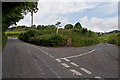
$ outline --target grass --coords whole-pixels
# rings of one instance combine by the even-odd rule
[[[18,36],[8,36],[8,38],[18,38]]]
[[[18,34],[26,32],[27,31],[9,31],[5,32],[5,34]]]
[[[21,33],[25,33],[27,31],[8,31],[4,33],[6,34],[5,35],[9,36],[7,37],[10,38],[18,38],[18,37]]]

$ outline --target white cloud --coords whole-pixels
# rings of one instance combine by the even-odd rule
[[[38,8],[39,8],[38,12],[34,14],[34,24],[38,25],[39,24],[55,24],[58,19],[60,21],[64,24],[68,22],[68,18],[67,20],[66,18],[57,16],[57,15],[62,14],[67,14],[71,13],[78,12],[81,10],[88,9],[90,9],[96,6],[97,4],[82,2],[78,3],[72,2],[40,2],[39,0]],[[18,21],[18,25],[23,25],[27,24],[25,25],[30,26],[31,22],[31,17],[30,12],[29,15],[28,13],[26,17],[25,15],[25,18],[19,22]]]
[[[108,4],[101,7],[104,9],[106,15],[107,14],[112,14],[118,12],[118,3],[116,2],[112,2]]]
[[[89,21],[87,17],[82,17],[84,18],[80,19],[81,24],[85,27],[96,32],[106,32],[104,31],[108,32],[109,31],[118,29],[118,17],[109,18],[101,19],[103,18],[92,17]]]
[[[118,2],[120,0],[58,0],[60,1],[56,0],[40,0],[40,2]]]
[[[63,18],[59,18],[59,17],[55,15],[53,15],[49,16],[49,17],[42,20],[41,22],[44,24],[54,24],[58,21],[59,21],[63,24],[70,22],[65,18],[61,17]]]
[[[87,21],[88,23],[88,17],[86,16],[80,19],[80,20],[84,25]]]
[[[40,9],[38,13],[42,15],[46,15],[50,14],[48,15],[53,14],[64,14],[68,13],[77,12],[81,10],[88,9],[90,9],[96,6],[98,4],[83,2],[39,2],[39,7]]]
[[[60,2],[56,1],[50,2],[48,0],[44,0],[47,2],[45,2],[41,0],[40,1],[38,6],[39,10],[38,12],[34,14],[34,24],[39,25],[39,24],[42,25],[54,24],[58,21],[62,22],[62,24],[66,24],[69,23],[69,19],[64,16],[65,17],[61,17],[58,15],[60,15],[79,12],[86,9],[91,9],[96,7],[99,3],[93,3],[85,2],[82,0],[84,2],[70,2],[70,0],[66,2],[67,1],[63,0]],[[91,30],[96,31],[109,31],[115,29],[117,29],[117,23],[118,25],[117,18],[118,17],[108,18],[102,19],[104,18],[91,17],[91,19],[88,19],[89,14],[88,16],[83,17],[80,21],[82,24],[84,26]],[[102,7],[106,14],[111,14],[117,11],[116,7],[116,3],[112,4],[107,5],[103,6]],[[30,12],[26,17],[17,24],[20,25],[25,25],[30,26],[31,22],[31,17]],[[115,7],[113,7],[114,5]]]
[[[29,12],[25,17],[25,18],[21,20],[16,24],[19,25],[23,25],[30,26],[31,24],[31,14]]]

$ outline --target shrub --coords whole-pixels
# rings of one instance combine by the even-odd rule
[[[50,46],[61,46],[65,45],[65,43],[67,39],[65,39],[62,35],[58,34],[53,34],[55,35],[51,36],[50,40],[49,38]]]
[[[118,35],[114,35],[109,38],[107,42],[111,44],[114,44],[120,46],[120,34],[116,34]]]
[[[96,44],[100,43],[99,42],[99,40],[97,34],[91,31],[86,30],[88,29],[82,28],[81,29],[77,29],[65,30],[59,30],[59,34],[56,34],[56,30],[55,29],[45,30],[38,30],[34,29],[30,30],[27,32],[20,34],[19,39],[24,41],[27,42],[34,44],[36,44],[42,46],[53,46],[51,47],[65,46],[67,43],[67,39],[70,38],[72,42],[72,46],[82,47],[83,46],[88,46]]]
[[[18,38],[19,39],[20,39],[26,42],[29,42],[30,38],[35,36],[35,31],[31,30],[27,31],[29,32],[21,33]]]
[[[49,46],[49,39],[51,36],[47,34],[43,34],[45,35],[37,35],[33,37],[30,38],[30,43],[31,43],[43,46]]]
[[[6,35],[4,34],[6,33],[2,33],[2,48],[4,48],[8,39]],[[0,42],[0,44],[1,44],[1,43]]]

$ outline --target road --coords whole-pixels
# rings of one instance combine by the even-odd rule
[[[114,45],[110,44],[100,44],[92,46],[84,47],[61,47],[57,48],[53,47],[46,47],[38,46],[27,43],[24,42],[17,39],[15,39],[9,38],[6,46],[3,50],[2,57],[3,58],[2,61],[2,77],[5,78],[117,78],[118,76],[118,47]]]

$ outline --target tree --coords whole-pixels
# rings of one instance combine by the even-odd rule
[[[37,29],[42,30],[44,29],[44,25],[39,25],[38,24]]]
[[[16,22],[17,22],[22,19],[23,19],[25,15],[29,12],[33,12],[31,11],[35,12],[33,13],[37,12],[38,8],[37,7],[38,3],[36,2],[3,2],[2,5],[2,28],[3,32],[7,30],[9,26],[14,25],[12,24],[16,24]]]
[[[81,29],[82,27],[80,23],[78,22],[77,22],[74,27],[76,29]]]
[[[47,25],[49,26],[45,27],[46,30],[55,29],[56,29],[55,25]]]
[[[31,28],[36,28],[36,25],[32,25]]]
[[[65,24],[65,29],[73,29],[73,25],[71,24],[67,24],[66,26]]]
[[[24,26],[17,26],[18,29],[24,28],[28,26],[22,25]]]

